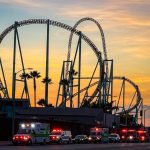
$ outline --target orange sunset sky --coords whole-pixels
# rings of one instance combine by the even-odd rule
[[[130,0],[126,1],[116,0],[41,0],[0,0],[0,32],[15,22],[27,19],[50,19],[62,22],[72,26],[80,19],[84,17],[91,17],[97,20],[101,25],[105,34],[108,58],[114,60],[114,76],[125,76],[135,82],[139,87],[144,101],[144,105],[150,106],[150,67],[149,69],[150,61],[150,41],[149,43],[150,35],[150,0]],[[44,85],[40,82],[45,75],[45,62],[46,40],[46,25],[32,25],[28,26],[25,26],[18,29],[21,43],[25,66],[26,67],[30,67],[40,72],[42,77],[37,80],[37,100],[44,97]],[[52,78],[53,84],[49,86],[49,103],[55,104],[55,103],[62,65],[62,61],[66,59],[67,55],[68,41],[70,33],[67,31],[60,28],[50,26],[50,55],[49,76]],[[4,39],[0,46],[0,56],[2,59],[7,82],[10,96],[11,95],[12,77],[13,35],[11,31]],[[82,53],[82,76],[90,76],[95,66],[97,59],[90,47],[83,42]],[[92,40],[98,48],[102,51],[101,37],[97,26],[91,22],[84,22],[77,28],[80,30]],[[33,87],[32,80],[28,80],[29,86],[32,106],[33,104]],[[19,97],[23,87],[22,83],[17,82],[16,96]],[[16,72],[21,69],[21,65],[18,48],[17,50],[17,55]],[[72,48],[71,59],[73,56],[77,41],[77,36],[74,36]],[[150,111],[147,111],[146,116],[147,120],[146,125],[150,125]],[[117,82],[117,86],[114,86],[114,95],[116,94],[119,88],[119,84]],[[128,85],[127,88],[127,92],[132,94],[133,90],[132,87]],[[84,82],[80,87],[84,87],[88,84]],[[128,105],[129,101],[125,103]],[[19,73],[17,77],[19,79]],[[1,71],[0,76],[1,78]]]

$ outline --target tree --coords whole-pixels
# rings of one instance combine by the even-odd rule
[[[26,84],[25,79],[27,79],[31,78],[30,74],[26,73],[23,72],[23,73],[18,76],[23,80],[24,80],[24,89],[22,95],[22,97],[25,90],[26,96],[27,98],[27,91],[28,93],[27,88],[27,82]]]
[[[43,107],[45,106],[45,102],[47,102],[43,99],[41,99],[36,103],[39,105]]]
[[[31,71],[30,74],[30,78],[34,79],[33,80],[33,84],[34,94],[34,105],[36,108],[36,79],[40,77],[41,77],[40,72],[36,71]]]
[[[66,100],[68,85],[69,87],[69,81],[66,79],[64,79],[60,81],[60,84],[64,85],[63,86],[63,94]]]
[[[44,77],[46,78],[43,78],[41,82],[45,84],[45,83],[52,84],[53,84],[52,81],[52,79],[50,78]]]
[[[76,69],[71,69],[73,70],[69,71],[69,74],[73,76],[75,76],[79,73],[78,72],[74,70]]]
[[[66,106],[66,100],[67,96],[68,88],[70,82],[66,79],[62,79],[60,82],[60,83],[63,87],[63,95],[62,93],[63,97],[63,102]]]
[[[95,101],[91,103],[90,106],[92,108],[99,108],[99,106],[97,102],[98,101]]]
[[[43,78],[41,82],[45,84],[45,98],[47,105],[48,103],[48,86],[49,84],[53,84],[52,81],[52,79],[48,77],[44,77],[46,78]]]
[[[88,99],[86,97],[82,105],[81,106],[81,107],[86,108],[90,108],[90,103]]]
[[[43,107],[55,107],[51,104],[47,104],[46,100],[45,99],[41,99],[36,103],[39,105]]]

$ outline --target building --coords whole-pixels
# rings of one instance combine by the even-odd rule
[[[56,128],[60,128],[64,129],[71,130],[73,135],[80,134],[89,134],[90,128],[96,126],[103,127],[107,127],[111,128],[114,121],[115,122],[119,125],[119,117],[111,114],[108,114],[104,113],[102,109],[90,108],[64,108],[44,107],[39,107],[35,108],[33,107],[29,107],[28,102],[27,100],[16,100],[15,103],[15,132],[17,132],[18,128],[18,124],[21,122],[45,122],[50,124],[50,129]],[[5,139],[9,138],[10,140],[11,135],[12,111],[13,101],[11,100],[0,100],[0,110],[3,116],[0,120],[0,137],[5,137]],[[2,129],[5,127],[5,130]]]

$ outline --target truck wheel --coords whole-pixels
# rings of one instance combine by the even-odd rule
[[[69,137],[69,144],[73,143],[72,142],[72,141]]]
[[[43,143],[45,146],[46,144],[46,140],[44,138]]]
[[[32,141],[30,139],[27,144],[28,145],[32,145]]]
[[[59,144],[62,144],[63,143],[61,138],[59,141]]]

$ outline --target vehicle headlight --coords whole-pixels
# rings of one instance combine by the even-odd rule
[[[134,136],[129,136],[129,140],[130,138],[132,141],[133,137]]]
[[[21,127],[24,128],[25,128],[25,124],[21,124]]]
[[[59,139],[59,136],[56,136],[57,139]]]
[[[92,140],[92,138],[90,137],[87,139]]]
[[[33,128],[35,128],[35,124],[32,123],[31,126]]]

